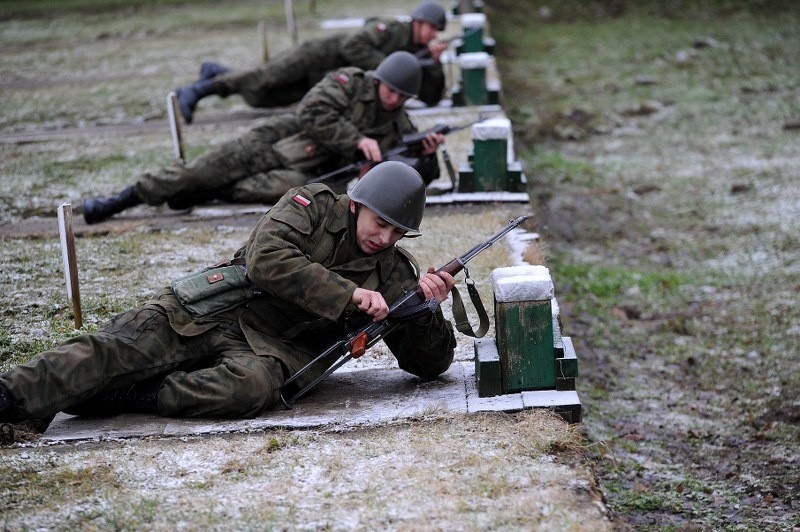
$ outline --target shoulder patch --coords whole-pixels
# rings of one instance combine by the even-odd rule
[[[350,77],[347,74],[343,73],[339,73],[336,78],[339,83],[344,84],[348,83],[350,81]]]
[[[306,207],[310,205],[311,204],[311,200],[307,198],[300,194],[295,194],[292,199],[296,203],[304,207]]]
[[[385,23],[381,22],[380,22],[376,24],[376,28],[379,32],[383,32],[385,31],[387,27]]]

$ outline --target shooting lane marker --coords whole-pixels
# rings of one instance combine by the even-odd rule
[[[180,162],[185,162],[185,158],[184,151],[181,125],[179,120],[177,111],[178,107],[177,97],[175,91],[171,91],[167,96],[167,101],[168,117],[175,156]]]
[[[298,46],[298,35],[294,9],[293,0],[285,0],[285,8],[287,25],[288,31],[291,36],[291,39],[294,46]]]
[[[65,274],[68,298],[72,301],[75,324],[76,329],[82,329],[82,316],[80,298],[78,272],[75,248],[72,218],[72,209],[70,203],[64,203],[57,209],[58,219],[58,223]]]
[[[258,21],[258,28],[261,41],[262,49],[262,62],[269,62],[269,49],[267,31],[267,23],[263,20]]]

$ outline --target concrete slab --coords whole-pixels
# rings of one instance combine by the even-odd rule
[[[419,417],[431,412],[472,413],[494,411],[517,411],[529,408],[554,408],[565,401],[571,404],[579,400],[573,391],[567,398],[563,392],[547,392],[547,400],[535,400],[536,392],[527,392],[479,399],[475,381],[474,362],[454,362],[449,370],[436,381],[424,382],[399,369],[362,369],[348,372],[344,367],[322,382],[315,391],[298,401],[290,411],[280,406],[255,419],[231,420],[162,418],[150,415],[128,414],[105,418],[86,418],[59,413],[39,440],[50,443],[86,440],[99,440],[167,436],[180,436],[251,431],[269,428],[297,429],[363,426]]]

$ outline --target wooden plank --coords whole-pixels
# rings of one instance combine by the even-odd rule
[[[556,359],[556,371],[559,378],[574,378],[578,377],[578,361],[572,341],[570,337],[563,337],[564,347],[565,347],[564,356]]]
[[[80,298],[78,271],[73,228],[71,203],[62,203],[57,210],[57,215],[66,283],[68,299],[72,302],[73,310],[73,315],[76,329],[82,328],[82,314]]]
[[[500,360],[495,340],[494,338],[483,338],[474,340],[475,360],[475,373],[478,392],[479,397],[488,397],[502,395],[501,369]]]
[[[495,316],[497,332],[497,342],[501,363],[503,391],[507,393],[528,390],[550,389],[555,388],[555,369],[553,349],[552,313],[550,300],[542,301],[522,301],[507,303],[495,303]]]

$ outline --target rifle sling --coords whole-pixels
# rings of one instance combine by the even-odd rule
[[[489,319],[477,289],[475,288],[474,283],[470,278],[466,282],[471,301],[479,317],[480,323],[477,331],[473,330],[469,322],[461,295],[455,285],[451,291],[453,298],[452,310],[453,316],[456,322],[455,325],[458,331],[468,336],[475,338],[482,338],[488,330],[489,326]]]

